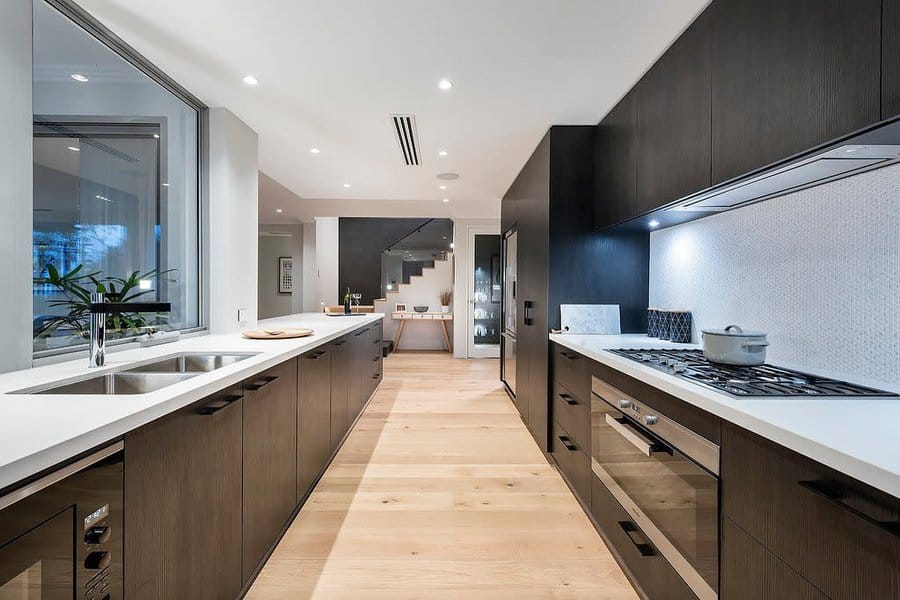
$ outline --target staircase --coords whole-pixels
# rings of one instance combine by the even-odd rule
[[[412,311],[414,306],[427,305],[432,312],[440,311],[440,302],[439,295],[442,290],[453,290],[454,272],[454,255],[447,252],[445,258],[418,265],[417,272],[410,273],[409,280],[398,284],[395,289],[385,291],[385,297],[374,301],[374,312],[385,314],[384,329],[385,339],[392,339],[396,337],[397,322],[390,319],[390,314],[395,311],[396,303],[405,304],[408,311]],[[440,350],[443,346],[441,335],[437,327],[427,326],[411,326],[404,329],[402,349]]]

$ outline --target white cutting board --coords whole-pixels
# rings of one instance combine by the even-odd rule
[[[561,326],[564,333],[575,334],[620,334],[620,305],[570,304],[561,304],[560,308],[561,318]]]

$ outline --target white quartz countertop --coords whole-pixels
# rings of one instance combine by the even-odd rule
[[[328,317],[321,313],[308,313],[261,321],[258,327],[306,327],[316,332],[310,337],[279,340],[251,340],[243,338],[240,333],[199,336],[150,348],[107,353],[106,367],[88,370],[86,352],[80,352],[75,360],[0,375],[0,490],[7,487],[194,402],[242,381],[256,374],[367,324],[380,320],[384,315],[376,313],[349,317]],[[123,368],[130,364],[168,356],[180,352],[234,352],[259,354],[211,372],[204,373],[157,391],[138,395],[25,395],[12,392]]]
[[[638,334],[608,335],[586,335],[550,334],[550,340],[633,377],[713,414],[883,491],[900,499],[900,438],[897,434],[897,426],[900,421],[900,398],[853,398],[831,397],[805,398],[780,397],[776,398],[743,398],[731,396],[605,351],[609,349],[628,348],[678,349],[699,348],[697,344],[678,344],[662,341]],[[897,391],[888,386],[876,385],[882,389]]]

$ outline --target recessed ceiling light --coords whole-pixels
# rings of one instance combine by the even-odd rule
[[[161,185],[164,187],[169,187],[169,183],[162,183]]]
[[[453,249],[455,245],[452,241],[449,245],[451,249]]]
[[[449,90],[453,87],[453,83],[450,80],[446,79],[441,79],[438,83],[438,85],[439,89],[444,90]]]
[[[440,184],[439,189],[444,190],[448,189],[446,185],[441,185]]]
[[[448,151],[446,150],[439,150],[438,155],[442,157],[446,157],[448,155]]]
[[[283,211],[283,209],[279,209],[281,208],[277,209],[276,208],[276,213],[282,213]]]
[[[449,202],[449,198],[443,198],[442,201],[443,203],[447,203]]]
[[[70,75],[71,79],[72,79],[78,82],[88,82],[89,80],[90,79],[86,76],[80,73],[73,73]]]
[[[345,188],[351,188],[351,184],[349,183],[344,183],[343,186]]]
[[[81,149],[75,146],[67,146],[68,150],[76,152],[79,152],[80,150]]]
[[[99,195],[94,196],[98,199],[108,202],[111,202],[111,200],[105,196]]]
[[[242,77],[242,80],[245,84],[253,86],[257,85],[259,83],[256,77],[251,74],[247,74]]]
[[[655,228],[659,226],[659,221],[655,220],[651,220],[648,224],[650,228]]]
[[[153,138],[158,139],[160,139],[160,135],[158,134],[153,134]]]
[[[318,154],[322,151],[316,147],[312,147],[311,149],[310,147],[310,152],[314,154]]]

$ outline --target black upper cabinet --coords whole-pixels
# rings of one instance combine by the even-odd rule
[[[715,0],[710,8],[712,46],[712,183],[718,183],[754,170],[877,122],[880,118],[881,0]]]
[[[594,151],[594,229],[602,229],[630,219],[637,214],[636,195],[637,135],[636,94],[633,89],[617,104],[597,126]]]
[[[647,212],[710,186],[710,63],[710,18],[707,10],[688,28],[653,66],[636,86],[636,161],[636,195],[633,216]],[[621,163],[630,168],[628,161]]]
[[[882,118],[885,119],[900,114],[900,0],[883,0],[882,92]]]

